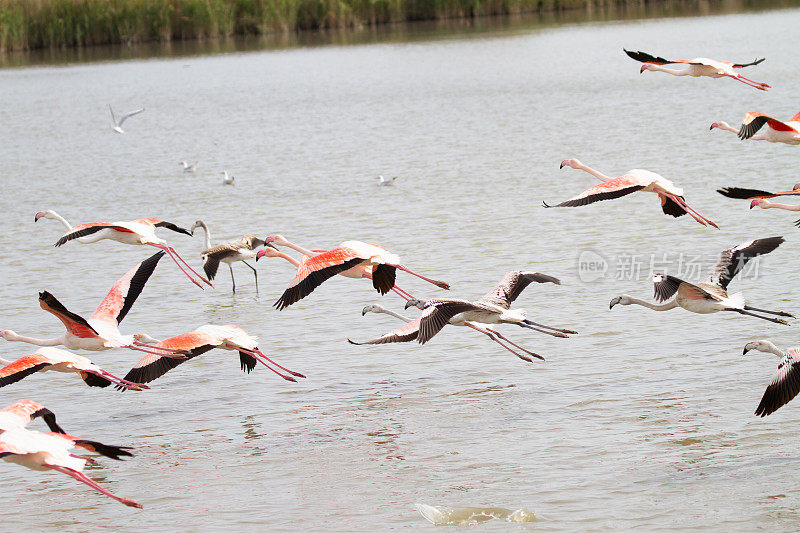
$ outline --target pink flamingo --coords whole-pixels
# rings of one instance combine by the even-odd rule
[[[683,189],[675,186],[671,181],[653,172],[640,169],[634,169],[619,177],[614,178],[607,176],[575,159],[566,159],[561,162],[560,168],[567,166],[588,172],[603,182],[568,200],[552,206],[543,202],[544,207],[577,207],[603,200],[615,199],[638,191],[653,192],[657,194],[661,202],[662,209],[665,214],[675,217],[680,217],[687,213],[698,222],[703,225],[708,224],[718,229],[717,224],[701,215],[687,205],[683,197]]]
[[[367,279],[372,280],[372,274],[376,267],[375,265],[361,264],[339,273],[339,275],[350,278],[359,279]],[[279,257],[288,261],[296,267],[300,266],[301,262],[290,256],[279,251],[275,248],[266,247],[258,252],[256,256],[256,261],[263,257]],[[414,297],[396,285],[390,289],[407,301]],[[325,251],[311,251],[315,255]],[[308,260],[309,256],[303,254],[304,260]]]
[[[710,130],[717,128],[735,133],[743,140],[747,139],[756,140],[765,140],[769,142],[795,145],[800,144],[800,111],[787,121],[780,121],[762,113],[750,111],[746,113],[738,130],[723,121],[711,123]],[[768,126],[764,133],[757,133],[764,125]]]
[[[275,362],[258,349],[257,338],[248,334],[236,325],[215,325],[209,324],[200,327],[193,331],[160,341],[143,334],[134,335],[138,341],[153,344],[157,348],[180,351],[187,354],[185,358],[180,359],[154,354],[145,355],[126,375],[124,379],[139,383],[147,383],[163,375],[168,371],[187,360],[195,357],[215,348],[238,351],[242,370],[250,373],[258,361],[285,380],[297,382],[292,376],[306,378],[303,374],[292,371]],[[269,365],[273,365],[291,375],[284,374]]]
[[[53,245],[58,247],[72,240],[76,240],[84,244],[88,244],[107,239],[131,245],[149,245],[160,249],[168,253],[175,263],[190,280],[199,287],[203,288],[202,284],[189,273],[186,268],[202,281],[213,287],[211,282],[199,274],[182,258],[176,252],[165,240],[160,238],[155,235],[156,228],[164,228],[192,236],[191,232],[172,223],[153,218],[141,219],[111,223],[107,222],[92,222],[70,227],[69,223],[54,211],[49,210],[36,213],[35,221],[44,218],[62,221],[70,229]]]
[[[54,413],[37,402],[25,399],[21,399],[0,410],[0,432],[16,429],[24,428],[34,419],[41,417],[48,426],[51,431],[59,433],[66,433],[57,423],[56,417]]]
[[[101,387],[106,387],[114,383],[123,388],[135,390],[141,390],[149,387],[119,378],[92,363],[89,359],[55,347],[41,347],[36,352],[22,357],[14,361],[0,359],[6,366],[0,369],[0,387],[14,383],[34,373],[49,371],[65,372],[78,374],[88,386]]]
[[[735,70],[762,63],[765,58],[757,59],[752,62],[743,64],[704,58],[685,59],[672,61],[640,51],[634,52],[623,49],[628,56],[637,61],[644,63],[640,70],[640,74],[647,70],[664,72],[676,76],[707,77],[715,78],[728,77],[760,90],[767,90],[771,86],[765,83],[757,82],[744,77]],[[667,64],[686,64],[690,66],[686,69],[680,70],[666,68],[661,66]]]
[[[449,284],[431,279],[416,273],[401,264],[399,256],[391,253],[382,247],[357,241],[345,241],[335,248],[319,253],[308,250],[290,242],[280,235],[265,238],[266,244],[273,244],[293,248],[306,256],[300,262],[295,277],[281,297],[274,305],[281,310],[305,297],[325,281],[337,274],[347,271],[351,271],[349,277],[364,277],[362,273],[369,273],[373,282],[373,287],[381,294],[386,294],[395,284],[396,269],[402,270],[444,289],[449,289]],[[358,266],[367,266],[367,270],[350,270]],[[262,249],[256,259],[267,254]],[[409,297],[408,293],[402,292]]]
[[[19,341],[41,346],[54,346],[63,345],[71,350],[90,350],[97,351],[120,347],[152,353],[157,352],[168,357],[183,357],[168,350],[148,348],[141,348],[132,335],[125,336],[120,333],[118,326],[127,314],[143,289],[164,253],[159,252],[135,266],[117,281],[92,315],[88,320],[70,311],[51,294],[45,291],[39,294],[40,307],[56,316],[63,323],[67,330],[64,335],[51,339],[40,339],[22,336],[11,330],[0,330],[0,337],[8,341]]]

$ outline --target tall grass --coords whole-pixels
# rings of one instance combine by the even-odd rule
[[[236,35],[258,35],[272,32],[359,26],[399,21],[481,16],[620,3],[627,0],[0,0],[0,52],[29,49],[190,39]]]

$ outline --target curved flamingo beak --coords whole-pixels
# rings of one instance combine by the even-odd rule
[[[756,199],[752,200],[750,205],[750,209],[752,209],[760,204],[761,200],[759,199]]]
[[[647,70],[649,65],[645,63],[646,64],[643,64],[640,70],[640,74],[641,74],[646,70]]]
[[[565,166],[567,166],[569,162],[569,159],[562,160],[559,167],[561,169]]]
[[[35,216],[35,222],[39,221],[38,220],[46,215],[46,212],[42,211],[43,212],[37,212]]]
[[[715,128],[719,127],[719,122],[715,122],[713,123],[712,123],[709,129],[712,130]]]
[[[266,251],[265,249],[261,249],[256,255],[256,259],[255,257],[256,262],[265,255],[266,255]]]

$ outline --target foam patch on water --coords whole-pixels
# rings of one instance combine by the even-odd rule
[[[494,519],[503,520],[509,522],[532,522],[538,520],[533,512],[525,509],[512,510],[498,507],[458,507],[432,506],[416,502],[415,507],[425,519],[435,525],[458,525],[467,526],[476,525]]]

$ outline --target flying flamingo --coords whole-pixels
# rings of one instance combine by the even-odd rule
[[[717,190],[717,192],[724,196],[735,199],[754,199],[771,198],[781,196],[789,196],[800,195],[800,182],[794,185],[793,190],[776,192],[774,193],[757,189],[734,187],[725,187]]]
[[[163,250],[168,253],[175,263],[190,280],[199,287],[203,288],[202,284],[191,276],[181,264],[182,263],[202,281],[212,286],[211,282],[201,276],[188,265],[167,242],[155,235],[155,228],[164,228],[191,236],[191,232],[174,224],[153,218],[111,223],[105,222],[92,222],[72,227],[64,218],[51,210],[36,213],[35,222],[42,218],[60,220],[69,230],[53,245],[58,247],[72,240],[76,240],[81,243],[88,244],[107,239],[131,245],[149,245]]]
[[[401,315],[376,304],[365,306],[362,311],[362,316],[369,312],[388,314],[404,321],[408,324],[376,339],[363,342],[356,342],[348,339],[349,343],[356,345],[381,344],[399,342],[409,342],[418,338],[420,323],[420,317],[413,319]],[[523,360],[532,362],[531,356],[544,360],[542,356],[526,349],[516,344],[496,330],[488,328],[482,328],[470,322],[453,322],[452,318],[449,323],[458,326],[466,326],[486,335],[493,341]],[[506,345],[503,341],[527,354],[528,356],[523,355]]]
[[[234,294],[235,292],[235,281],[232,268],[232,263],[240,261],[254,272],[256,291],[258,295],[257,270],[245,260],[256,258],[256,249],[265,245],[265,241],[251,234],[244,235],[238,239],[221,243],[215,246],[211,244],[210,230],[205,222],[198,219],[191,228],[192,234],[198,226],[205,231],[205,244],[206,248],[202,253],[202,266],[209,280],[213,280],[221,262],[228,264],[231,275]]]
[[[800,111],[787,121],[780,121],[762,113],[750,111],[746,113],[738,130],[723,121],[711,123],[710,130],[717,128],[735,133],[743,140],[747,139],[756,140],[765,140],[769,142],[795,145],[800,144]],[[766,124],[768,129],[763,133],[756,133]]]
[[[761,63],[765,58],[757,59],[749,63],[736,63],[725,61],[721,61],[704,58],[687,59],[670,61],[641,51],[635,52],[623,49],[628,56],[637,61],[644,63],[640,70],[640,74],[647,70],[664,72],[676,76],[707,77],[716,78],[729,77],[760,90],[767,90],[771,86],[765,83],[756,82],[742,76],[735,70]],[[681,70],[667,68],[660,66],[667,64],[688,64],[689,68]]]
[[[776,372],[771,382],[766,389],[762,398],[754,414],[763,417],[771,414],[794,398],[800,391],[800,347],[790,348],[784,352],[771,342],[767,340],[759,340],[752,342],[748,342],[743,349],[743,355],[749,351],[755,349],[762,352],[772,353],[781,358]]]
[[[416,306],[424,311],[421,315],[400,328],[381,337],[363,344],[381,344],[391,342],[407,342],[415,339],[421,344],[427,342],[446,325],[466,326],[488,335],[494,340],[523,360],[531,362],[530,358],[505,346],[492,336],[496,336],[528,354],[543,360],[544,358],[513,343],[493,330],[476,327],[474,323],[493,324],[509,323],[558,337],[566,337],[577,332],[570,330],[555,328],[528,320],[524,309],[510,309],[511,304],[531,282],[543,283],[548,282],[561,284],[557,278],[535,272],[512,271],[507,273],[491,291],[478,300],[472,301],[447,298],[424,301],[413,298],[405,303],[405,308]]]
[[[727,286],[751,259],[774,250],[785,240],[781,237],[770,237],[746,242],[723,251],[717,264],[712,270],[707,281],[696,284],[687,282],[675,277],[655,272],[653,279],[656,299],[663,303],[677,293],[676,298],[659,306],[627,295],[615,297],[609,304],[610,309],[617,305],[639,305],[658,311],[666,311],[678,306],[695,313],[705,314],[723,311],[731,311],[785,325],[789,325],[785,320],[763,316],[752,311],[794,318],[792,314],[780,311],[773,311],[752,307],[745,304],[744,296],[739,292],[728,297]]]
[[[91,362],[89,359],[55,347],[41,347],[36,352],[22,357],[13,362],[0,358],[0,362],[7,366],[0,368],[0,387],[14,383],[36,372],[43,372],[51,370],[60,372],[77,373],[88,386],[101,387],[106,387],[114,383],[123,388],[135,390],[140,390],[150,387],[121,379],[109,373]]]
[[[127,506],[142,508],[140,504],[133,500],[120,497],[103,488],[82,472],[84,465],[97,463],[93,458],[69,453],[73,447],[82,448],[118,460],[125,456],[133,456],[123,447],[108,445],[56,432],[42,433],[24,429],[14,429],[0,433],[0,456],[5,461],[15,463],[34,470],[44,471],[52,469],[66,474]]]
[[[124,115],[118,120],[116,118],[112,108],[109,103],[109,108],[111,115],[113,126],[113,131],[120,134],[124,133],[121,126],[128,118],[138,114],[146,110],[143,108],[130,112]]]
[[[396,269],[399,269],[445,289],[449,289],[449,284],[431,279],[415,273],[400,263],[400,257],[379,246],[356,241],[345,241],[337,247],[318,254],[290,242],[280,235],[266,237],[266,243],[293,248],[308,257],[301,260],[295,277],[281,297],[274,305],[281,310],[305,297],[325,281],[335,275],[363,265],[372,269],[371,274],[374,288],[381,294],[386,294],[395,284]],[[349,274],[348,277],[364,277]],[[357,270],[350,273],[357,274]]]
[[[653,172],[640,169],[634,169],[619,177],[614,178],[607,176],[575,159],[566,159],[561,162],[560,168],[567,166],[588,172],[603,182],[566,201],[552,206],[543,202],[544,207],[577,207],[603,200],[613,199],[639,191],[652,192],[656,193],[660,199],[662,210],[665,214],[675,217],[680,217],[687,213],[698,222],[703,225],[709,224],[718,229],[717,224],[702,216],[686,204],[683,195],[683,189],[675,186],[672,182]]]
[[[56,417],[54,413],[42,405],[30,400],[24,399],[15,402],[3,408],[0,412],[0,433],[8,430],[25,428],[30,422],[37,418],[41,417],[52,432],[62,433],[66,433],[57,423]]]
[[[118,347],[124,347],[139,351],[154,352],[170,357],[184,357],[169,350],[138,347],[138,343],[132,335],[125,336],[120,333],[118,326],[130,310],[165,252],[159,252],[135,266],[117,281],[92,315],[88,320],[68,310],[49,292],[40,292],[39,297],[40,307],[56,316],[63,323],[67,330],[64,335],[51,339],[40,339],[21,336],[11,330],[0,330],[0,337],[8,341],[18,341],[43,346],[53,346],[62,345],[71,350],[105,350]]]
[[[140,383],[146,383],[154,380],[185,361],[215,348],[238,351],[242,370],[250,373],[259,361],[270,370],[286,380],[296,382],[292,376],[306,378],[303,374],[289,370],[268,357],[258,349],[257,338],[249,335],[242,329],[234,325],[221,326],[208,324],[200,327],[193,331],[160,341],[143,334],[134,335],[141,342],[152,344],[158,348],[180,351],[186,353],[186,357],[181,359],[167,357],[155,354],[146,355],[126,374],[125,379]],[[270,364],[290,374],[286,375],[272,367]]]
[[[367,279],[372,280],[372,273],[377,268],[376,265],[364,264],[359,264],[338,274],[348,278],[361,279]],[[256,261],[264,257],[279,257],[288,261],[296,267],[300,266],[301,262],[285,253],[280,252],[270,244],[265,248],[260,250],[256,256]],[[395,284],[390,289],[407,301],[414,297]],[[317,255],[324,252],[322,249],[315,251],[309,251],[312,255]],[[304,261],[308,261],[310,256],[303,254]]]

